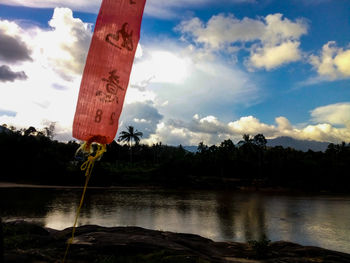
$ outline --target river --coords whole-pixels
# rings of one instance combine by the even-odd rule
[[[350,195],[323,195],[260,193],[236,191],[178,191],[154,189],[88,189],[84,205],[82,209],[78,225],[89,224],[97,224],[103,226],[138,226],[146,228],[167,231],[193,233],[218,241],[245,241],[259,239],[263,234],[272,241],[286,240],[306,245],[313,245],[344,252],[350,253]],[[23,219],[39,223],[44,226],[56,229],[62,229],[72,226],[77,205],[80,199],[82,189],[18,188],[10,188],[2,187],[0,191],[0,216],[5,220]]]

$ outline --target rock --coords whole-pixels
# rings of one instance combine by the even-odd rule
[[[16,221],[12,221],[5,224],[5,225],[8,229],[8,231],[14,231],[18,234],[26,234],[43,236],[47,236],[49,235],[49,231],[38,225],[22,220],[18,220]]]
[[[251,245],[246,243],[230,242],[215,242],[209,239],[196,235],[150,230],[138,227],[104,227],[92,225],[77,227],[74,241],[70,248],[68,262],[93,262],[146,263],[173,263],[177,262],[186,263],[255,263],[259,262],[274,263],[315,262],[340,263],[350,262],[350,255],[315,247],[305,246],[283,241],[268,243],[258,254]],[[23,222],[5,223],[5,256],[6,262],[61,262],[66,248],[66,242],[71,236],[71,228],[59,231],[45,229],[39,226]],[[21,229],[20,235],[14,234],[16,229]],[[28,243],[28,239],[33,241]]]

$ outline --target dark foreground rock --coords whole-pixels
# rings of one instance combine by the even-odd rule
[[[316,247],[304,246],[284,241],[274,242],[253,242],[249,244],[233,242],[217,242],[195,235],[150,230],[137,227],[115,227],[109,228],[91,225],[77,227],[75,240],[70,249],[67,262],[122,263],[173,263],[177,262],[192,263],[224,262],[237,263],[272,262],[276,263],[313,262],[341,263],[350,262],[350,255]],[[71,228],[60,231],[45,228],[29,223],[16,221],[4,224],[5,244],[5,262],[61,262],[66,248],[66,242],[71,236]]]

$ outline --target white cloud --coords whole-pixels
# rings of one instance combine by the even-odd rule
[[[309,140],[323,141],[328,142],[339,143],[343,141],[350,141],[350,134],[349,129],[343,128],[336,128],[329,124],[325,123],[322,124],[312,125],[307,126],[301,130],[297,130],[296,133],[296,138],[304,139]]]
[[[331,41],[323,46],[321,54],[317,55],[310,55],[310,62],[317,71],[321,77],[325,77],[329,80],[334,80],[339,79],[346,78],[350,77],[350,49],[337,48],[335,41]]]
[[[194,49],[180,46],[174,42],[167,41],[144,44],[142,49],[138,47],[138,54],[133,67],[130,83],[125,102],[121,126],[130,122],[145,132],[146,137],[150,134],[154,134],[154,129],[165,115],[165,119],[192,116],[194,111],[209,112],[219,106],[231,107],[236,104],[241,105],[255,101],[258,96],[258,91],[253,82],[245,73],[215,57],[211,59]],[[14,22],[7,22],[6,32],[28,44],[32,52],[33,61],[25,61],[20,64],[13,64],[10,69],[16,72],[24,71],[29,78],[25,81],[14,81],[5,85],[0,83],[0,103],[2,110],[17,113],[10,116],[0,116],[0,122],[15,126],[19,128],[33,126],[40,128],[49,121],[56,122],[58,131],[57,138],[67,140],[71,139],[71,129],[81,77],[81,73],[91,36],[91,28],[80,20],[73,17],[71,10],[64,8],[56,8],[50,23],[51,29],[42,29],[35,26],[24,30]],[[201,126],[216,121],[208,117],[202,120]],[[181,129],[175,129],[172,133],[178,137],[181,133]],[[0,25],[5,24],[2,20]]]
[[[343,52],[339,52],[336,57],[335,56],[334,62],[336,66],[339,71],[343,76],[350,77],[350,49]]]
[[[53,30],[39,33],[36,39],[37,42],[37,46],[44,45],[42,49],[42,54],[49,62],[51,67],[57,71],[64,78],[69,79],[77,75],[82,74],[88,49],[91,41],[92,33],[91,26],[81,21],[80,19],[74,18],[71,10],[67,8],[56,8],[54,11],[53,16],[49,23]]]
[[[20,128],[34,126],[40,129],[46,123],[51,121],[57,123],[56,128],[58,132],[58,138],[72,139],[70,133],[76,102],[78,91],[80,84],[81,73],[88,47],[91,35],[91,31],[88,25],[83,23],[81,20],[73,18],[71,10],[63,8],[55,9],[53,17],[50,22],[52,29],[46,30],[39,28],[35,26],[23,28],[14,22],[0,20],[0,27],[5,34],[14,38],[26,44],[31,51],[31,56],[32,60],[25,60],[20,63],[17,61],[11,65],[11,70],[18,72],[24,72],[28,78],[24,81],[16,81],[4,84],[0,84],[0,104],[2,108],[17,113],[11,116],[0,116],[0,122],[10,124]]]
[[[348,128],[350,128],[350,103],[336,103],[338,104],[333,104],[325,106],[319,107],[311,111],[311,115],[314,122],[321,122],[328,123],[334,125],[344,125]]]
[[[0,122],[14,125],[20,128],[32,125],[40,128],[48,121],[57,122],[57,127],[61,131],[57,138],[71,138],[70,133],[81,77],[81,73],[91,36],[91,28],[80,20],[73,17],[71,10],[64,8],[56,8],[50,23],[51,29],[43,29],[33,26],[24,30],[14,22],[8,22],[1,21],[0,25],[6,24],[7,34],[22,40],[31,48],[33,60],[12,65],[10,69],[16,72],[24,71],[28,78],[25,82],[14,81],[5,85],[0,83],[0,103],[2,110],[16,112],[16,116],[0,116]],[[153,105],[163,111],[159,114],[169,117],[192,116],[192,112],[202,109],[208,111],[217,105],[244,104],[255,100],[257,96],[257,90],[253,83],[245,73],[222,63],[219,59],[208,60],[196,51],[185,48],[169,42],[161,44],[160,43],[145,45],[144,49],[138,48],[138,55],[135,61],[125,102],[124,115],[129,116],[129,111],[135,103]],[[132,116],[131,120],[145,120],[150,121],[144,116]],[[158,122],[152,121],[153,126]],[[148,122],[137,122],[145,124]]]
[[[236,42],[248,42],[257,40],[262,38],[265,30],[265,24],[261,21],[248,18],[244,18],[240,20],[236,18],[231,14],[227,16],[220,14],[212,16],[206,24],[196,17],[188,21],[184,21],[176,28],[182,32],[182,33],[191,35],[196,43],[202,43],[213,49],[220,49]]]
[[[179,128],[172,125],[162,122],[157,125],[156,133],[152,134],[149,139],[143,141],[143,143],[153,144],[154,143],[161,142],[165,144],[174,145],[198,145],[199,142],[204,141],[206,142],[211,141],[212,135],[204,133],[193,132],[186,128]]]
[[[287,18],[283,18],[283,14],[277,13],[276,14],[272,14],[265,17],[266,28],[262,39],[264,43],[278,44],[282,43],[286,41],[297,40],[303,35],[307,33],[307,26],[306,22],[302,19],[296,19],[295,22],[292,21]]]
[[[143,45],[143,56],[135,61],[133,68],[131,79],[131,83],[142,83],[143,80],[147,80],[144,84],[148,85],[146,90],[144,85],[136,85],[139,93],[145,94],[146,92],[156,94],[152,99],[158,107],[162,107],[162,113],[169,118],[177,118],[180,116],[193,116],[199,109],[203,112],[210,112],[219,106],[232,108],[233,105],[245,105],[256,102],[259,96],[259,91],[248,75],[232,65],[227,64],[217,57],[213,57],[209,59],[201,54],[198,54],[197,50],[179,46],[172,42],[167,40],[166,44],[150,43]]]
[[[314,109],[311,113],[312,119],[316,124],[292,125],[286,117],[280,116],[275,119],[276,124],[271,125],[262,122],[254,116],[246,116],[234,121],[226,123],[222,122],[215,116],[207,116],[202,118],[197,114],[194,115],[192,120],[187,122],[179,120],[173,120],[166,122],[162,122],[157,128],[156,133],[151,135],[147,142],[152,143],[161,141],[164,143],[177,145],[181,144],[186,145],[197,145],[202,141],[206,144],[219,144],[224,140],[229,138],[237,142],[242,139],[243,134],[255,135],[260,133],[264,134],[266,138],[273,138],[281,136],[287,136],[303,140],[312,140],[339,143],[343,141],[350,142],[349,118],[350,103],[339,103],[325,106]],[[332,125],[340,125],[345,127],[336,127]]]
[[[190,58],[181,56],[181,55],[171,51],[167,50],[160,50],[155,49],[153,50],[148,50],[147,58],[135,63],[135,67],[133,70],[134,76],[132,77],[136,80],[137,79],[142,81],[146,79],[150,82],[157,83],[171,83],[182,84],[191,73],[190,64],[191,63]]]
[[[3,20],[0,21],[0,31],[5,33],[5,37],[11,37],[21,43],[25,43],[31,51],[34,62],[45,68],[51,67],[61,76],[68,80],[81,75],[84,66],[87,53],[92,35],[91,25],[82,22],[80,19],[74,18],[71,10],[67,8],[55,8],[52,18],[49,22],[51,29],[46,30],[33,26],[29,28],[23,29],[16,23]]]
[[[236,52],[247,45],[250,45],[250,58],[246,59],[246,64],[250,69],[259,68],[264,68],[268,70],[278,67],[284,64],[297,61],[301,59],[301,52],[299,49],[300,42],[299,40],[301,36],[307,33],[307,25],[305,21],[301,19],[293,21],[283,17],[282,14],[277,13],[256,19],[247,18],[239,19],[235,18],[232,14],[226,16],[222,14],[212,16],[206,24],[202,22],[199,18],[193,18],[187,21],[183,21],[177,28],[187,39],[192,39],[198,45],[204,45],[205,48],[213,50],[224,50],[229,53]]]
[[[46,121],[52,121],[57,123],[57,127],[60,131],[56,138],[71,138],[70,134],[81,77],[81,73],[91,36],[91,28],[80,20],[73,17],[71,10],[64,8],[56,8],[50,23],[51,28],[43,29],[33,26],[24,30],[14,22],[7,22],[6,32],[28,44],[32,51],[32,61],[26,61],[21,64],[15,64],[10,67],[15,73],[24,71],[28,78],[25,82],[14,81],[5,85],[0,83],[0,103],[2,110],[16,112],[16,116],[0,116],[0,122],[10,124],[20,128],[30,126],[42,127]],[[150,43],[142,48],[138,47],[138,54],[133,68],[129,87],[125,101],[125,108],[123,112],[126,116],[133,115],[131,119],[136,124],[147,124],[153,118],[147,118],[141,114],[135,116],[131,113],[132,105],[151,105],[162,110],[158,117],[163,115],[169,118],[190,116],[199,109],[208,112],[219,105],[228,105],[250,103],[257,99],[257,89],[254,84],[245,73],[224,63],[219,59],[214,57],[210,60],[195,50],[188,49],[168,40],[161,43]],[[152,125],[156,126],[157,121],[152,120]],[[124,124],[130,118],[124,118]],[[6,23],[1,20],[0,25]]]
[[[207,53],[205,49],[198,49],[191,47],[184,47],[170,41],[143,44],[142,50],[140,46],[134,65],[123,113],[121,127],[130,123],[145,133],[145,137],[148,142],[160,141],[170,144],[189,144],[196,145],[201,141],[211,144],[218,143],[227,138],[241,139],[242,134],[247,133],[255,134],[262,133],[268,137],[287,136],[304,139],[312,139],[338,142],[343,140],[350,141],[349,129],[347,128],[349,103],[336,104],[318,108],[311,112],[314,123],[303,127],[295,127],[284,117],[278,117],[274,125],[263,123],[254,116],[246,116],[230,122],[221,122],[214,112],[233,112],[236,105],[244,106],[256,102],[260,96],[259,90],[248,74],[240,70],[234,65],[225,63],[222,59]],[[35,126],[39,128],[49,121],[57,122],[58,139],[67,140],[71,139],[71,128],[81,76],[81,72],[91,35],[90,26],[75,18],[69,9],[56,9],[50,23],[51,29],[42,29],[35,27],[24,30],[14,22],[0,21],[0,27],[7,29],[2,31],[9,36],[13,36],[25,43],[31,51],[32,61],[23,61],[10,66],[14,72],[25,72],[29,79],[23,81],[16,81],[4,84],[0,83],[0,103],[2,112],[12,112],[0,116],[0,123],[6,123],[21,127]],[[272,41],[264,40],[264,33],[253,41],[252,49],[260,52],[260,48],[268,47],[275,48],[289,42],[297,46],[297,40],[304,32],[292,22],[279,17],[270,31],[279,32],[269,37]],[[339,53],[338,66],[346,73],[346,51]],[[272,68],[287,58],[269,64],[265,61],[262,65]],[[267,19],[255,20],[267,27]],[[205,116],[194,115],[199,112]],[[337,127],[333,125],[343,125],[346,127]],[[246,35],[246,40],[252,36]],[[191,120],[187,116],[194,116]]]
[[[296,42],[288,41],[290,42],[285,42],[279,45],[273,46],[266,46],[257,48],[252,52],[251,56],[247,62],[248,67],[263,68],[270,70],[278,67],[284,64],[297,61],[301,59],[301,56],[299,48],[300,43]]]
[[[154,92],[147,89],[143,90],[140,90],[136,88],[134,88],[132,84],[130,85],[129,85],[125,98],[125,103],[128,104],[138,102],[156,101],[157,94]],[[133,82],[131,81],[130,81],[131,83]]]
[[[182,128],[186,128],[192,131],[193,132],[203,133],[207,134],[211,136],[218,136],[221,134],[229,134],[230,132],[226,124],[220,122],[217,118],[217,117],[211,115],[201,118],[200,119],[198,114],[197,114],[193,116],[192,120],[188,123],[174,120],[169,121],[168,124],[170,124],[174,126],[175,127]]]
[[[265,136],[269,137],[273,136],[276,130],[275,126],[262,123],[256,118],[252,116],[248,116],[246,117],[242,117],[238,120],[233,122],[228,123],[228,125],[234,133],[243,134],[247,133],[248,134],[252,134],[261,133],[265,134]]]
[[[124,126],[134,126],[138,130],[143,132],[143,138],[146,139],[152,134],[155,133],[157,125],[161,121],[163,117],[154,106],[152,102],[148,101],[149,102],[136,102],[128,104],[124,106],[123,112],[120,118],[120,127],[119,131],[124,130]]]
[[[283,131],[288,131],[293,129],[291,124],[289,120],[286,118],[282,116],[280,117],[278,117],[274,120],[276,121],[278,130]]]

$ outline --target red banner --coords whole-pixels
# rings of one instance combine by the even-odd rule
[[[146,0],[103,0],[96,24],[85,66],[78,99],[73,127],[73,137],[88,142],[98,142],[103,144],[107,144],[113,141],[116,135],[118,128],[118,124],[128,84],[135,53],[140,36],[140,30],[143,12]]]

